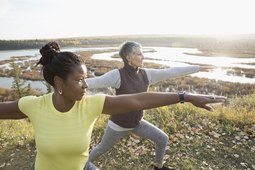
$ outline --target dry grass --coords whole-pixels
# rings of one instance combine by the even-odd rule
[[[155,109],[147,110],[144,118],[166,132],[169,136],[169,145],[167,149],[165,158],[166,164],[174,166],[178,169],[237,169],[254,169],[255,163],[255,111],[253,106],[254,102],[254,95],[245,97],[245,102],[239,102],[239,100],[244,101],[244,98],[231,99],[225,106],[217,105],[214,112],[208,112],[204,110],[196,108],[189,104],[179,104]],[[35,156],[35,149],[31,124],[26,120],[11,121],[3,120],[0,123],[0,169],[28,169]],[[99,158],[96,163],[102,170],[119,170],[117,169],[129,170],[152,169],[151,164],[154,158],[154,145],[151,141],[132,135],[123,139],[109,152]],[[97,122],[93,132],[91,147],[95,146],[101,140],[108,117],[107,115],[102,115]]]

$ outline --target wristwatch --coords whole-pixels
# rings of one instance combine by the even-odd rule
[[[184,103],[184,99],[185,91],[180,91],[182,92],[178,92],[179,98],[180,103]]]

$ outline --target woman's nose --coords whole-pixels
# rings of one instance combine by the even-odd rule
[[[88,85],[85,78],[83,81],[83,88],[88,88]]]

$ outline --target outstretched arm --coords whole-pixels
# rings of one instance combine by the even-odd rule
[[[120,86],[120,74],[118,69],[114,69],[100,76],[96,77],[88,78],[87,77],[86,82],[88,85],[88,89],[106,88],[109,87],[115,88],[119,88]]]
[[[200,71],[205,72],[207,72],[213,69],[215,67],[209,66],[185,66],[183,67],[174,67],[162,69],[154,69],[144,68],[144,69],[146,72],[149,82],[149,84],[154,84],[160,81],[166,80],[167,79],[180,77],[195,73]]]
[[[110,114],[115,114],[128,112],[146,109],[156,108],[157,107],[174,104],[179,103],[180,99],[178,94],[176,93],[169,93],[152,92],[148,93],[142,93],[132,94],[113,96],[106,96],[105,102],[103,110],[103,113]],[[206,104],[224,102],[227,98],[223,96],[214,96],[197,94],[187,93],[184,96],[184,101],[192,103],[194,106],[206,109],[207,110],[211,111],[212,109],[211,107]]]
[[[17,101],[13,101],[3,102],[0,103],[0,119],[20,119],[28,117],[22,113],[18,107],[18,99]]]
[[[184,67],[174,67],[162,69],[152,69],[144,68],[144,69],[146,72],[149,82],[149,84],[154,84],[160,81],[166,80],[167,79],[180,77],[185,76],[189,74],[195,73],[201,70],[199,66],[186,66]]]

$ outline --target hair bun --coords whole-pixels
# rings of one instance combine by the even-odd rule
[[[45,65],[49,63],[50,63],[54,56],[58,54],[60,51],[60,47],[57,42],[50,42],[48,43],[40,49],[40,53],[42,56],[39,62],[40,64]]]

